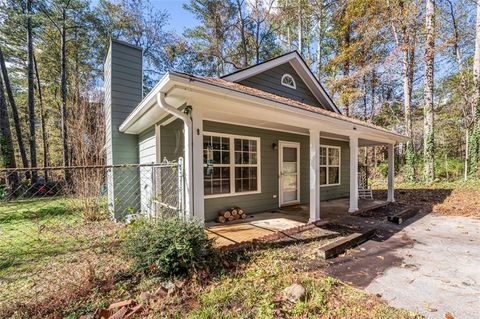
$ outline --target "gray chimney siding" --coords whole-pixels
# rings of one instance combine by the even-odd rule
[[[139,164],[138,142],[138,135],[126,134],[119,131],[120,125],[141,101],[143,96],[142,71],[142,49],[117,40],[112,40],[104,66],[105,106],[106,130],[106,165]],[[125,215],[138,212],[140,205],[140,192],[139,173],[137,168],[118,168],[107,172],[108,194],[108,205],[110,213],[117,219],[122,219]]]

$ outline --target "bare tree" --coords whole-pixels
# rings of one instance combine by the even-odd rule
[[[416,4],[412,1],[405,2],[401,0],[398,3],[398,12],[391,12],[391,24],[396,44],[402,51],[402,74],[403,84],[404,106],[405,134],[411,139],[406,142],[406,153],[407,179],[414,180],[415,176],[415,152],[413,143],[412,108],[411,104],[412,100],[413,76],[414,78],[416,39],[416,17],[417,11]]]
[[[249,58],[248,51],[247,47],[248,47],[246,34],[247,30],[246,24],[249,18],[244,16],[243,7],[244,1],[238,0],[236,1],[239,21],[239,28],[241,39],[241,49],[242,55],[241,64],[242,68],[244,68],[248,66],[248,62]]]
[[[434,103],[433,99],[434,83],[434,68],[435,46],[435,0],[426,0],[426,9],[425,28],[426,32],[425,55],[425,79],[424,98],[425,102],[424,107],[424,173],[425,181],[429,183],[433,182],[435,178],[435,152],[434,129]]]
[[[469,174],[472,175],[476,174],[478,170],[478,166],[480,158],[480,87],[480,2],[476,1],[476,26],[475,47],[473,67],[473,77],[474,75],[473,84],[474,84],[472,109],[473,119],[473,131],[469,138],[468,156],[469,160]]]

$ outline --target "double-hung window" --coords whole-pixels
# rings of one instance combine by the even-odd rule
[[[325,186],[340,185],[340,174],[341,152],[341,148],[333,146],[320,146],[320,185]]]
[[[203,142],[204,185],[204,193],[205,197],[217,197],[241,194],[258,193],[260,190],[260,139],[255,137],[250,137],[213,133],[204,133]]]

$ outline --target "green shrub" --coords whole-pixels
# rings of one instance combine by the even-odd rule
[[[149,220],[143,219],[138,219],[126,227],[124,240],[122,245],[126,255],[133,258],[134,262],[134,270],[165,278],[180,277],[189,275],[193,272],[206,268],[211,263],[216,261],[215,252],[212,246],[213,241],[208,238],[204,230],[203,226],[193,221],[187,221],[174,217],[169,218]]]

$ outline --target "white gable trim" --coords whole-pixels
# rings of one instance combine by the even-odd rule
[[[277,58],[275,58],[266,62],[258,64],[248,68],[223,76],[222,79],[234,82],[238,82],[275,67],[288,62],[294,69],[310,90],[320,102],[323,99],[327,101],[328,106],[336,113],[341,114],[341,113],[328,94],[313,74],[297,51],[294,51]]]

